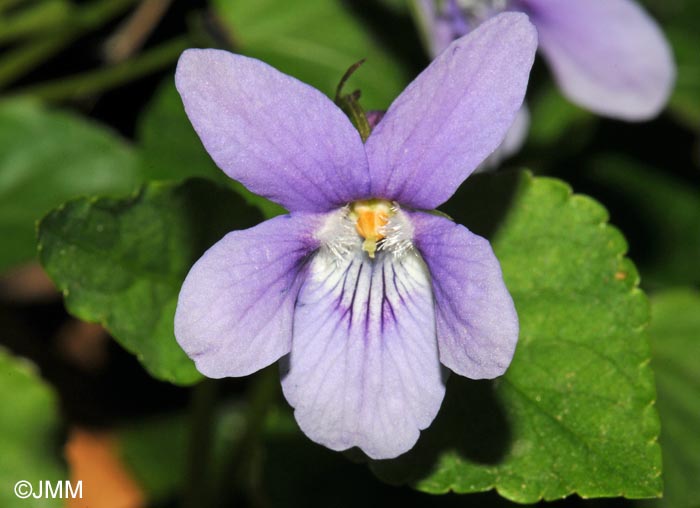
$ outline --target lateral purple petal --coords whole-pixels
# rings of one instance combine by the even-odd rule
[[[215,49],[189,49],[180,56],[176,73],[176,84],[189,118],[208,152],[220,168],[230,177],[241,182],[250,190],[280,204],[291,211],[326,211],[356,199],[369,196],[369,173],[364,148],[359,134],[339,108],[320,92],[258,60]]]
[[[313,440],[335,450],[343,450],[357,446],[374,459],[393,458],[409,450],[419,437],[419,432],[430,424],[439,410],[445,392],[444,373],[439,362],[435,332],[435,317],[430,284],[425,263],[414,253],[398,258],[381,250],[373,263],[360,251],[339,263],[337,258],[322,251],[314,258],[298,298],[291,355],[283,361],[282,384],[285,397],[295,409],[295,417],[304,433]]]
[[[502,143],[482,164],[478,170],[485,170],[494,169],[499,166],[502,162],[518,152],[522,147],[527,137],[529,131],[530,121],[530,114],[527,105],[523,104],[507,133]]]
[[[537,44],[536,30],[523,13],[504,13],[489,20],[467,35],[454,42],[416,78],[394,102],[365,144],[370,167],[373,196],[395,200],[405,205],[426,209],[433,209],[448,199],[467,176],[499,146],[513,122],[523,100]]]
[[[656,115],[666,104],[675,79],[675,67],[670,47],[659,27],[643,9],[631,0],[521,0],[538,30],[541,48],[563,92],[571,101],[599,114],[631,121],[648,119]]]
[[[466,228],[447,219],[421,212],[415,212],[410,215],[415,228],[414,241],[430,269],[436,306],[436,319],[438,343],[441,363],[456,373],[472,379],[493,378],[503,374],[511,362],[518,338],[519,328],[517,314],[511,297],[504,283],[499,263],[488,241],[472,233]]]
[[[175,336],[181,347],[194,360],[199,371],[211,378],[248,375],[272,363],[290,351],[294,305],[302,278],[306,257],[318,244],[313,235],[320,224],[320,216],[311,214],[296,214],[291,216],[280,216],[247,230],[231,232],[213,246],[197,261],[188,274],[180,292],[175,318]]]

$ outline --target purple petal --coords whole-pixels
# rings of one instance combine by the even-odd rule
[[[659,27],[641,7],[631,0],[522,0],[538,30],[541,48],[564,94],[573,102],[600,114],[627,120],[643,120],[655,116],[666,104],[675,79],[675,67],[670,47]]]
[[[415,229],[414,242],[424,258],[430,270],[435,298],[438,342],[441,362],[455,373],[474,379],[493,378],[503,374],[511,362],[517,341],[519,329],[517,314],[511,297],[504,283],[499,263],[487,240],[470,232],[467,228],[444,218],[416,211],[411,216]]]
[[[416,252],[399,257],[380,251],[374,261],[362,254],[350,255],[343,261],[323,250],[316,255],[300,293],[294,320],[294,334],[291,353],[283,373],[282,385],[286,398],[295,409],[295,416],[302,430],[313,440],[335,450],[343,450],[356,446],[375,459],[393,458],[412,448],[419,436],[419,431],[430,424],[439,410],[445,392],[444,375],[438,358],[433,300],[426,267]]]
[[[465,178],[499,146],[521,106],[537,44],[535,29],[523,13],[505,13],[491,19],[469,34],[456,41],[431,64],[395,101],[366,142],[366,148],[370,166],[373,196],[395,200],[402,204],[425,209],[435,208],[449,198]]]
[[[207,150],[217,164],[230,177],[241,182],[250,190],[280,204],[292,211],[326,211],[358,198],[369,197],[369,179],[366,159],[360,135],[339,108],[317,90],[257,60],[219,50],[190,49],[181,54],[176,73],[176,83],[189,118]]]
[[[321,222],[319,215],[296,214],[271,219],[251,229],[231,232],[207,251],[192,267],[181,289],[175,316],[175,333],[178,343],[195,362],[198,370],[208,377],[216,378],[247,375],[272,363],[290,350],[294,304],[301,281],[305,258],[318,244],[313,235]]]
[[[482,164],[477,170],[485,170],[494,169],[501,165],[502,162],[518,152],[522,147],[527,137],[530,123],[530,115],[528,107],[524,104],[518,113],[506,136],[501,144]]]

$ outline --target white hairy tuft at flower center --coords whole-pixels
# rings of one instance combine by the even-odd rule
[[[356,255],[363,251],[371,259],[375,259],[378,251],[384,251],[395,256],[401,256],[413,249],[412,239],[413,229],[409,219],[396,203],[387,200],[377,199],[368,199],[351,203],[329,216],[324,226],[319,233],[322,247],[328,250],[339,260],[344,258],[351,254]]]

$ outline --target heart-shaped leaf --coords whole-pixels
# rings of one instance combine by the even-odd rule
[[[192,384],[201,378],[193,363],[176,343],[173,330],[174,315],[180,288],[188,270],[204,251],[231,230],[252,226],[261,220],[260,212],[244,203],[241,197],[233,191],[204,180],[190,180],[183,183],[154,183],[145,187],[135,196],[125,199],[80,199],[63,205],[43,219],[39,228],[39,247],[41,263],[63,293],[68,311],[82,320],[101,323],[125,349],[135,354],[153,377],[179,384]]]
[[[623,496],[636,498],[658,496],[661,492],[661,458],[658,443],[659,423],[654,405],[655,393],[653,377],[649,367],[650,353],[644,330],[649,317],[647,299],[639,289],[636,268],[624,256],[627,246],[621,234],[607,223],[607,212],[591,198],[573,194],[565,184],[553,179],[507,174],[474,176],[450,201],[444,211],[475,232],[491,239],[519,315],[521,330],[515,357],[506,374],[494,382],[471,381],[453,375],[448,383],[446,399],[434,424],[424,432],[415,449],[398,459],[372,464],[379,476],[393,482],[410,482],[419,490],[437,494],[449,491],[464,493],[496,489],[503,497],[520,502],[557,499],[576,493],[584,497]]]

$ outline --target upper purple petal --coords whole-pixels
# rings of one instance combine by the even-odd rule
[[[179,295],[175,318],[175,335],[179,344],[195,362],[198,370],[208,377],[216,378],[247,375],[272,363],[290,350],[294,307],[307,255],[319,245],[314,235],[321,222],[320,216],[311,214],[276,217],[248,230],[231,232],[207,251],[194,265],[187,276]]]
[[[215,49],[190,49],[181,54],[176,73],[176,83],[189,118],[208,152],[214,160],[230,177],[242,183],[250,190],[280,204],[291,211],[326,211],[356,199],[369,196],[370,185],[367,161],[359,134],[339,108],[320,92],[258,60]]]
[[[335,450],[343,450],[356,446],[375,459],[393,458],[409,450],[437,414],[445,392],[444,373],[439,362],[435,332],[435,315],[430,282],[425,264],[415,252],[399,257],[381,250],[372,261],[360,249],[359,238],[357,249],[342,259],[322,249],[314,258],[299,294],[294,321],[294,334],[291,353],[286,359],[282,381],[285,397],[295,409],[295,417],[302,430],[313,440]]]
[[[425,260],[430,270],[436,306],[436,320],[438,344],[441,362],[455,373],[474,379],[493,378],[503,374],[511,362],[517,342],[519,330],[518,318],[512,299],[504,282],[499,263],[488,241],[472,233],[468,229],[445,218],[421,212],[415,212],[410,215],[415,228],[415,244]]]
[[[393,103],[365,144],[370,166],[373,196],[393,200],[415,208],[433,209],[448,199],[467,176],[499,146],[522,104],[537,44],[535,29],[523,13],[505,13],[491,19],[469,34],[457,40],[420,74]]]
[[[480,166],[479,170],[485,170],[494,169],[499,166],[502,162],[518,152],[522,147],[526,140],[530,124],[530,113],[526,104],[523,104],[510,128],[501,144]]]
[[[538,29],[541,48],[564,94],[572,101],[596,113],[627,120],[643,120],[655,116],[666,104],[675,79],[675,67],[670,47],[659,27],[641,7],[631,0],[520,0]]]

